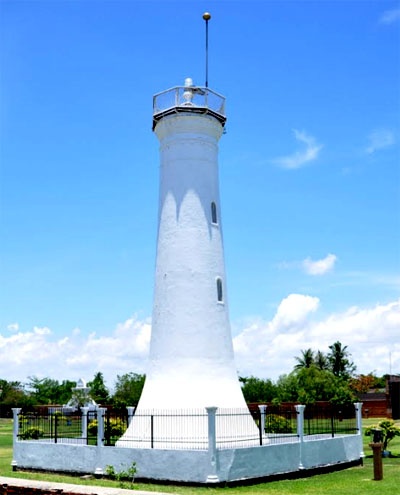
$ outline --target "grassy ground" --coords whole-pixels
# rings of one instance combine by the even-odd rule
[[[384,479],[380,481],[373,481],[373,468],[371,450],[368,445],[370,438],[364,436],[364,451],[367,456],[364,461],[364,466],[355,467],[333,473],[317,475],[312,477],[294,480],[285,480],[259,484],[251,486],[228,488],[215,488],[189,487],[166,485],[155,485],[135,483],[133,488],[138,490],[157,491],[186,495],[220,495],[224,492],[230,495],[243,494],[298,495],[353,495],[357,493],[364,495],[392,494],[399,493],[400,468],[400,437],[395,438],[388,447],[395,457],[383,459],[383,467]],[[118,482],[107,480],[83,480],[78,477],[64,476],[45,473],[12,472],[10,464],[12,459],[12,425],[11,420],[0,419],[0,475],[4,476],[78,484],[120,487]],[[364,428],[377,423],[377,419],[364,421]]]

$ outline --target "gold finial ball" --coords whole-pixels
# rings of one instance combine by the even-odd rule
[[[203,19],[206,21],[209,21],[211,18],[211,14],[209,12],[205,12],[203,15]]]

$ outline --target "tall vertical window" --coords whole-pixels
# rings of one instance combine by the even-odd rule
[[[211,215],[213,225],[218,223],[217,218],[217,211],[215,202],[212,202],[211,205]]]
[[[223,297],[222,282],[221,278],[217,278],[216,280],[217,288],[217,298],[218,302],[223,302]]]

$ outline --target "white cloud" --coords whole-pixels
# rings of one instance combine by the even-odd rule
[[[305,272],[310,275],[323,275],[333,270],[335,263],[337,260],[337,256],[333,254],[328,254],[326,257],[320,260],[314,261],[309,257],[302,261],[302,266]]]
[[[271,323],[272,329],[279,329],[280,332],[285,332],[298,328],[306,319],[309,315],[318,309],[319,299],[311,296],[298,294],[290,294],[289,296],[282,300]]]
[[[379,150],[384,149],[393,145],[395,141],[394,135],[392,131],[385,129],[377,129],[372,131],[368,137],[369,142],[367,147],[365,151],[369,154],[372,154]]]
[[[293,130],[296,140],[305,145],[305,148],[300,151],[297,151],[287,156],[279,157],[273,160],[273,164],[274,163],[284,168],[291,169],[296,169],[301,167],[305,164],[318,158],[319,153],[322,148],[322,145],[318,144],[313,136],[307,135],[305,131]]]
[[[49,335],[52,333],[50,329],[47,327],[37,327],[35,326],[33,330],[35,335]]]
[[[41,377],[48,376],[59,380],[66,379],[76,380],[82,377],[90,381],[96,371],[102,371],[110,381],[109,386],[112,386],[117,374],[132,372],[144,373],[148,351],[151,327],[149,318],[142,321],[134,317],[118,325],[106,336],[97,336],[95,332],[85,336],[82,332],[75,328],[68,335],[64,335],[59,338],[48,327],[35,327],[30,331],[19,330],[11,335],[0,335],[0,377],[4,379],[26,381],[29,376],[35,375]]]
[[[12,323],[7,326],[7,330],[11,332],[17,332],[19,329],[19,324],[17,323]]]
[[[375,372],[380,376],[390,371],[390,358],[393,372],[400,373],[400,343],[398,335],[400,324],[400,299],[387,304],[378,304],[367,308],[350,307],[345,311],[328,315],[319,315],[320,298],[302,294],[289,294],[278,305],[274,316],[268,321],[256,318],[249,322],[234,339],[237,369],[242,376],[254,375],[275,380],[282,374],[290,372],[295,364],[294,356],[300,356],[301,350],[310,348],[328,353],[329,345],[338,340],[348,347],[359,373]],[[60,380],[64,379],[77,380],[81,377],[89,381],[96,371],[102,371],[109,387],[113,386],[117,375],[132,372],[145,373],[149,345],[151,325],[149,319],[141,320],[133,317],[118,325],[107,335],[75,333],[73,329],[68,335],[56,337],[56,333],[45,327],[10,334],[0,335],[0,378],[25,382],[29,376],[50,377]]]
[[[400,20],[400,7],[395,9],[388,10],[384,12],[383,13],[378,21],[382,24],[391,24]]]
[[[254,375],[259,377],[276,379],[279,375],[290,372],[295,364],[294,356],[299,356],[302,350],[307,348],[328,352],[331,344],[338,340],[345,346],[346,344],[359,373],[368,373],[372,371],[380,375],[390,372],[389,361],[391,356],[392,371],[400,374],[400,342],[398,336],[400,325],[400,299],[384,305],[380,304],[367,308],[351,307],[344,312],[326,316],[316,320],[316,315],[311,318],[311,314],[315,313],[319,305],[319,300],[298,294],[288,296],[279,306],[276,314],[271,321],[257,321],[249,325],[234,338],[236,362],[241,376]],[[287,320],[290,320],[290,333],[287,332]],[[299,310],[304,303],[304,311]]]

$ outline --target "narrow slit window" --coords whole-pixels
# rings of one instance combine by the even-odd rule
[[[218,302],[223,302],[223,295],[222,282],[221,278],[217,278],[216,282],[217,284],[217,298]]]
[[[215,202],[212,202],[211,205],[211,215],[213,225],[218,223],[217,218],[217,210]]]

